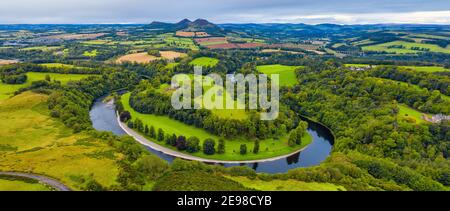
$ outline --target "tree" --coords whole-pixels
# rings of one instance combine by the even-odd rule
[[[134,125],[133,120],[132,122],[131,120],[127,122],[127,126],[132,129],[133,127],[134,129]]]
[[[134,163],[133,164],[134,169],[142,175],[147,181],[155,179],[161,176],[164,172],[168,170],[169,166],[166,161],[163,160],[153,155],[147,155],[140,158]]]
[[[157,140],[159,141],[163,141],[165,137],[164,135],[164,131],[160,128],[158,130],[158,136]]]
[[[151,126],[149,132],[149,136],[152,138],[156,138],[156,134],[154,126]]]
[[[294,147],[296,145],[297,139],[297,132],[295,129],[291,131],[289,135],[288,144],[290,147]]]
[[[147,54],[152,56],[159,57],[161,56],[160,52],[157,50],[149,50],[147,53]]]
[[[225,141],[223,139],[219,139],[218,150],[218,154],[224,154],[225,152]]]
[[[240,147],[240,154],[243,155],[247,154],[247,145],[246,144],[242,144]]]
[[[187,143],[187,145],[186,150],[191,153],[192,153],[196,152],[200,150],[200,140],[195,136],[188,138]]]
[[[166,144],[173,146],[175,146],[177,141],[177,136],[174,134],[173,133],[170,137],[170,135],[166,137]]]
[[[253,153],[256,154],[259,152],[259,148],[260,146],[258,138],[257,140],[255,140],[254,144]]]
[[[144,132],[144,134],[148,135],[149,133],[149,129],[148,125],[145,125]]]
[[[124,112],[120,113],[120,121],[122,122],[126,122],[131,119],[131,115],[130,112],[126,111],[122,111]]]
[[[203,144],[203,150],[204,154],[209,155],[213,155],[215,152],[215,141],[212,139],[209,138],[205,140]]]
[[[185,150],[187,148],[187,144],[185,136],[179,136],[177,139],[176,144],[176,148],[181,151]]]
[[[51,81],[51,79],[50,75],[46,74],[48,75],[45,75],[45,80],[49,82]]]

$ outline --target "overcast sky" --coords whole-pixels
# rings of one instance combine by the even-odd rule
[[[176,0],[1,0],[0,5],[0,24],[24,24],[51,23],[55,24],[64,23],[149,23],[155,20],[173,22],[186,18],[192,19],[204,18],[216,23],[271,23],[276,22],[307,23],[311,24],[324,23],[353,24],[380,23],[419,23],[450,24],[450,0],[186,0],[182,1]]]

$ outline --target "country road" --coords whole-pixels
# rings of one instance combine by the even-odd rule
[[[0,172],[0,175],[12,176],[21,177],[37,180],[50,186],[60,191],[71,191],[71,189],[65,185],[58,181],[44,176],[26,173],[8,172]]]

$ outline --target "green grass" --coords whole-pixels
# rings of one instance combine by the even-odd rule
[[[164,40],[165,44],[164,45],[166,46],[179,48],[183,48],[193,50],[199,50],[199,47],[194,43],[193,39],[189,38],[186,38],[174,37],[173,34],[164,34],[159,36]]]
[[[0,179],[0,191],[49,191],[51,190],[44,185],[39,183],[28,183],[23,181],[15,180],[8,180]]]
[[[219,60],[215,58],[205,57],[199,57],[190,62],[190,65],[199,66],[209,67],[213,67],[217,65],[219,62]]]
[[[365,46],[361,48],[365,51],[384,51],[390,53],[402,54],[413,53],[418,53],[422,51],[413,50],[410,48],[414,47],[417,47],[430,49],[430,52],[434,52],[445,53],[450,54],[450,48],[448,45],[447,48],[443,48],[439,46],[431,44],[417,43],[408,42],[402,41],[395,41],[391,42],[385,43],[375,45]],[[406,48],[401,49],[399,48],[387,48],[394,45],[402,45]]]
[[[426,123],[425,119],[424,121],[422,117],[422,116],[425,115],[427,115],[408,106],[403,104],[400,104],[399,107],[400,108],[398,116],[407,120],[411,122],[418,123],[418,124],[422,123]]]
[[[25,51],[33,51],[38,50],[46,52],[58,50],[62,48],[61,46],[36,46],[34,47],[29,47],[20,49],[20,50]]]
[[[81,74],[68,74],[48,73],[41,73],[31,72],[27,73],[28,78],[25,84],[8,84],[0,83],[0,100],[2,100],[8,98],[13,95],[15,91],[19,90],[19,89],[27,87],[31,85],[33,81],[44,80],[45,80],[47,74],[53,80],[61,81],[62,84],[66,84],[67,82],[72,81],[80,80],[87,77],[91,76],[93,75]]]
[[[437,72],[450,72],[450,69],[447,69],[443,67],[439,66],[398,66],[405,69],[409,69],[422,72],[432,72],[430,73]]]
[[[258,71],[267,75],[270,77],[272,73],[273,74],[279,74],[280,86],[293,86],[297,84],[298,83],[295,71],[300,66],[295,66],[275,65],[265,65],[261,66],[257,66]]]
[[[248,188],[254,189],[262,191],[345,191],[346,189],[342,186],[340,186],[328,183],[306,182],[294,180],[279,180],[265,181],[257,179],[250,179],[246,177],[235,177],[227,176],[225,177],[234,181],[238,182]]]
[[[98,55],[98,51],[97,50],[93,50],[91,51],[85,51],[83,54],[83,56],[92,57],[96,57]]]
[[[226,140],[226,153],[222,154],[206,155],[201,152],[193,153],[191,154],[198,157],[221,160],[250,160],[261,159],[279,156],[291,153],[307,146],[312,141],[312,137],[307,133],[302,142],[302,145],[294,147],[289,147],[288,144],[287,135],[277,140],[272,139],[262,140],[260,143],[260,152],[257,154],[250,152],[253,148],[253,141],[242,138],[238,138],[231,140]],[[121,100],[125,110],[129,111],[133,119],[139,118],[143,121],[144,125],[154,126],[157,131],[160,128],[164,130],[166,134],[176,134],[177,136],[182,135],[187,137],[195,136],[199,138],[202,144],[205,139],[210,138],[216,140],[216,148],[217,146],[217,142],[221,137],[209,133],[203,129],[188,125],[176,120],[174,120],[166,116],[161,116],[149,114],[141,114],[132,109],[129,103],[131,92],[123,95]],[[247,144],[248,154],[244,155],[240,155],[239,150],[241,144]],[[153,141],[156,143],[169,148],[174,149],[176,148],[167,145],[163,142]],[[152,140],[148,137],[149,140]]]
[[[50,117],[47,102],[49,96],[30,92],[26,92],[8,99],[0,101],[0,118],[4,120],[0,122],[0,135],[1,139],[0,146],[0,171],[28,172],[38,174],[45,175],[56,179],[76,190],[80,189],[82,182],[79,178],[91,175],[101,184],[105,186],[117,185],[116,178],[118,171],[117,160],[110,157],[96,157],[91,155],[114,150],[103,141],[93,138],[89,135],[84,133],[75,134],[60,121]],[[115,154],[116,157],[121,157],[121,154]]]
[[[56,63],[42,63],[44,64],[39,64],[41,65],[48,68],[73,68],[76,66],[68,64]]]

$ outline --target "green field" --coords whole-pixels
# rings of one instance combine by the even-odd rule
[[[219,60],[215,58],[205,57],[199,57],[190,62],[190,65],[199,66],[209,67],[213,67],[217,65],[219,62]]]
[[[333,184],[327,183],[305,182],[294,180],[278,180],[266,181],[255,179],[251,179],[244,177],[237,177],[225,176],[225,177],[234,181],[238,182],[248,188],[255,189],[261,191],[345,191],[346,189],[342,186],[338,186]]]
[[[66,127],[63,123],[56,119],[50,117],[47,102],[49,96],[30,92],[26,92],[6,100],[0,100],[0,118],[4,121],[0,121],[0,137],[2,137],[0,144],[0,171],[28,172],[36,174],[45,175],[56,179],[76,190],[79,190],[82,183],[82,179],[92,175],[94,179],[104,186],[109,186],[117,184],[115,179],[118,173],[118,168],[115,157],[120,157],[123,155],[115,153],[115,149],[107,145],[104,141],[95,139],[85,133],[73,134],[71,129]]]
[[[193,39],[189,38],[186,38],[174,37],[173,34],[164,34],[159,36],[164,39],[165,45],[171,47],[183,48],[193,50],[199,50],[199,47],[194,43]]]
[[[50,189],[44,185],[39,183],[28,183],[23,181],[15,180],[8,180],[0,179],[0,191],[50,191]]]
[[[291,153],[305,147],[312,141],[312,137],[308,134],[303,140],[302,145],[292,148],[288,146],[287,140],[287,136],[277,140],[272,139],[262,140],[260,143],[260,152],[256,154],[250,152],[253,147],[253,141],[241,138],[241,139],[226,140],[226,153],[222,154],[206,155],[201,152],[191,154],[198,157],[221,160],[248,160],[261,159],[279,156]],[[143,121],[144,125],[154,126],[157,131],[160,128],[164,130],[166,134],[171,134],[182,135],[187,137],[196,136],[201,140],[201,144],[206,138],[211,138],[218,141],[219,137],[209,133],[202,129],[191,126],[165,116],[160,116],[149,114],[142,114],[135,111],[129,104],[129,100],[131,93],[123,94],[121,101],[123,103],[125,110],[129,111],[133,119],[139,118]],[[245,155],[240,155],[239,150],[241,144],[247,144],[248,153]],[[154,141],[154,142],[166,147],[173,149],[175,148],[167,145],[163,142]],[[152,140],[148,137],[149,140]]]
[[[443,48],[439,46],[431,44],[417,43],[408,42],[402,41],[395,41],[391,42],[385,43],[375,45],[365,46],[361,48],[365,51],[375,51],[379,52],[384,51],[390,53],[402,54],[413,53],[418,53],[422,51],[420,51],[410,49],[413,47],[417,47],[430,49],[430,52],[434,52],[445,53],[450,54],[450,46],[447,46],[447,48]],[[389,46],[393,46],[395,45],[402,45],[406,48],[400,49],[402,48],[388,48]]]
[[[83,56],[92,57],[96,57],[98,53],[98,51],[97,50],[93,50],[91,51],[85,51],[83,54]]]
[[[91,76],[93,75],[81,74],[69,74],[47,73],[42,73],[31,72],[27,73],[28,78],[25,84],[8,84],[0,83],[0,100],[8,98],[13,95],[14,92],[22,88],[23,88],[27,87],[31,85],[33,81],[44,80],[45,80],[47,74],[48,75],[49,75],[52,80],[56,80],[61,82],[62,84],[66,84],[67,82],[72,81],[80,80],[87,77]]]
[[[407,120],[409,120],[412,122],[418,123],[418,124],[422,123],[426,123],[426,122],[422,117],[423,115],[427,115],[410,107],[406,105],[400,104],[399,106],[400,110],[398,116]]]
[[[271,74],[279,74],[280,86],[293,86],[297,84],[298,83],[295,71],[300,66],[295,66],[275,65],[264,65],[262,66],[257,66],[257,70],[269,76],[269,78]]]
[[[29,47],[20,49],[20,50],[25,51],[35,51],[37,50],[46,52],[58,50],[62,48],[61,46],[36,46],[34,47]]]
[[[48,68],[72,68],[76,67],[74,65],[59,63],[42,63],[44,64],[39,64]]]
[[[417,71],[426,72],[450,72],[450,69],[447,69],[443,67],[439,66],[398,66],[405,69],[409,69]]]

